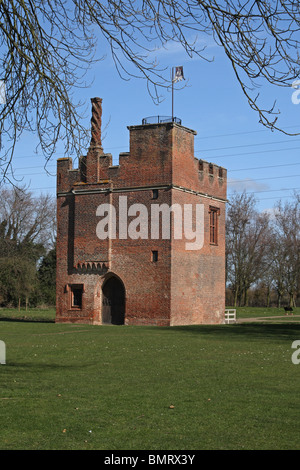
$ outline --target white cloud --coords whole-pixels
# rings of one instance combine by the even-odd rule
[[[264,213],[268,215],[270,220],[275,220],[276,215],[278,212],[277,208],[275,207],[271,208],[268,208],[263,210],[262,213]]]
[[[227,184],[228,184],[228,188],[238,192],[242,192],[244,191],[251,192],[268,190],[270,188],[267,184],[255,181],[254,179],[247,178],[243,179],[239,179],[229,178]]]
[[[202,56],[207,58],[208,60],[212,60],[213,58],[209,52],[209,50],[220,47],[218,45],[210,35],[203,35],[192,38],[188,38],[188,42],[191,46],[191,48],[199,51]],[[183,46],[180,42],[174,40],[170,40],[163,45],[156,48],[151,54],[155,54],[157,57],[175,55],[178,57],[182,53],[182,59],[186,59],[190,58],[186,54],[186,52]],[[193,59],[194,61],[197,57],[201,58],[197,54],[193,54]]]

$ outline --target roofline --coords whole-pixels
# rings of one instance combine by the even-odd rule
[[[137,125],[127,126],[128,131],[135,130],[144,129],[160,127],[162,126],[170,128],[174,128],[174,127],[182,129],[186,131],[195,135],[197,135],[196,131],[181,125],[175,122],[168,122],[164,123],[154,123]]]

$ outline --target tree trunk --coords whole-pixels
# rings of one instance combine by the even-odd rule
[[[270,304],[270,288],[268,285],[267,290],[267,308],[269,308]]]
[[[277,292],[277,308],[281,308],[281,293],[279,292]]]
[[[234,296],[234,307],[237,307],[238,291],[238,289],[235,289]]]
[[[289,299],[289,307],[294,308],[292,307],[296,307],[295,306],[294,294],[293,293],[289,293],[290,298]]]
[[[248,295],[248,289],[249,288],[245,287],[244,292],[244,306],[247,307],[248,307],[249,298]]]

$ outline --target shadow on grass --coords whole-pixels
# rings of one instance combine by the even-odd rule
[[[254,339],[262,339],[283,340],[290,339],[294,336],[300,338],[300,324],[264,324],[247,323],[243,324],[219,325],[200,325],[165,327],[159,327],[162,329],[169,329],[175,333],[178,332],[185,332],[194,335],[211,335],[214,339],[219,336],[221,338],[235,339],[243,337],[246,337]]]
[[[300,339],[300,323],[248,323],[209,325],[192,325],[170,326],[143,326],[109,325],[109,333],[114,333],[118,332],[117,335],[128,334],[130,330],[136,330],[137,335],[141,334],[165,332],[171,334],[185,333],[192,335],[203,335],[207,336],[211,335],[214,339],[217,337],[230,340],[239,339],[246,336],[249,339],[270,339],[275,340]],[[26,318],[22,317],[0,316],[0,321],[19,323],[28,323],[55,324],[55,319],[50,317],[44,318],[39,317],[35,318],[30,317]],[[108,325],[100,325],[95,328],[99,328],[99,332]]]
[[[31,369],[44,371],[49,370],[56,370],[63,369],[67,370],[72,369],[81,370],[87,367],[91,366],[95,366],[95,363],[69,363],[71,362],[66,363],[62,363],[52,362],[54,363],[37,362],[7,361],[5,365],[5,370],[20,368],[21,369]]]
[[[55,323],[55,322],[54,318],[53,320],[48,318],[42,319],[44,318],[32,318],[30,317],[26,318],[8,317],[0,316],[0,323],[1,321],[10,322],[24,322],[29,323],[27,322],[34,323]]]
[[[6,370],[10,368],[23,368],[28,369],[26,368],[43,369],[41,370],[50,369],[68,369],[71,367],[79,368],[79,366],[77,365],[64,364],[54,363],[53,364],[30,362],[21,362],[23,361],[18,362],[14,361],[15,362],[7,361],[6,365],[5,363],[5,368]]]

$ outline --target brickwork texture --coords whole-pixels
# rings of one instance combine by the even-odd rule
[[[194,157],[194,131],[174,122],[129,126],[130,151],[119,155],[119,166],[112,165],[112,154],[104,153],[101,140],[101,122],[102,100],[96,97],[92,100],[92,134],[90,146],[86,156],[81,157],[78,168],[74,169],[71,158],[57,159],[57,301],[56,322],[67,322],[97,324],[104,323],[165,326],[199,324],[216,324],[224,322],[225,300],[225,214],[227,173],[224,168]],[[185,228],[184,207],[191,209],[190,230],[203,235],[199,248],[195,249],[194,241]],[[107,238],[99,238],[99,222],[103,226],[106,219]],[[153,227],[153,213],[159,214],[160,225]],[[182,236],[175,235],[175,228],[182,221]],[[103,210],[109,206],[114,210],[109,214]],[[197,208],[201,207],[201,218],[197,219]]]

